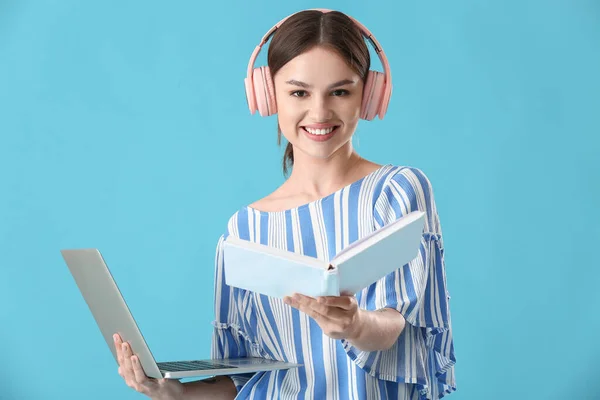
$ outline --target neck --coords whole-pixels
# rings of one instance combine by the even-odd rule
[[[317,197],[321,197],[330,193],[348,184],[356,168],[362,159],[354,150],[350,142],[348,145],[341,148],[333,155],[329,158],[325,159],[319,159],[308,155],[299,151],[294,151],[294,164],[290,175],[287,181],[288,185],[293,187],[297,190]]]

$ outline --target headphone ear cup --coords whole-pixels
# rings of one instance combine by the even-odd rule
[[[367,75],[363,89],[362,101],[361,105],[360,118],[363,119],[367,119],[367,110],[369,106],[372,95],[373,83],[374,78],[373,71],[369,71]]]
[[[384,84],[381,90],[382,92],[382,97],[379,112],[379,119],[383,119],[387,111],[390,101],[392,90],[391,84],[388,91],[385,90],[385,86]]]
[[[276,105],[274,98],[273,86],[268,65],[254,69],[253,76],[254,92],[256,99],[256,106],[258,111],[261,116],[268,116],[273,115],[276,111]]]
[[[265,115],[267,107],[266,102],[266,95],[265,93],[266,89],[263,77],[263,72],[261,67],[254,69],[252,77],[253,81],[254,93],[256,101],[256,108],[261,116]]]
[[[253,114],[257,111],[256,100],[254,93],[253,79],[246,77],[244,80],[246,94],[246,98],[249,110],[251,114]],[[257,71],[253,71],[254,73]]]
[[[267,95],[268,115],[273,115],[277,113],[277,108],[276,97],[274,87],[274,83],[268,66],[264,67],[264,78],[266,86],[267,91]]]
[[[361,118],[370,121],[377,115],[380,109],[380,105],[385,93],[383,93],[385,78],[385,74],[377,71],[369,71],[366,82],[364,87],[361,108]]]

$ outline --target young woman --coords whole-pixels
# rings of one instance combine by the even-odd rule
[[[282,134],[288,142],[283,161],[284,172],[291,171],[286,181],[269,195],[237,211],[229,220],[226,232],[218,242],[215,277],[215,325],[212,352],[212,358],[256,356],[304,364],[301,368],[224,377],[184,384],[174,381],[147,379],[128,346],[115,339],[121,349],[119,372],[130,386],[154,399],[202,399],[207,398],[274,399],[438,399],[455,390],[454,371],[455,363],[441,228],[430,181],[422,171],[414,167],[375,163],[360,156],[352,146],[352,138],[359,120],[384,116],[391,91],[391,77],[385,56],[376,40],[370,37],[384,65],[385,73],[370,73],[370,56],[363,34],[369,38],[371,32],[343,13],[306,10],[288,17],[274,30],[268,52],[268,67],[251,69],[260,47],[254,51],[246,84],[249,106],[263,115],[277,114],[280,139]],[[418,257],[359,293],[318,299],[297,295],[280,300],[225,285],[222,251],[223,240],[229,235],[324,259],[330,258],[354,241],[414,210],[426,212],[425,228]],[[260,44],[265,44],[271,35],[271,30]]]

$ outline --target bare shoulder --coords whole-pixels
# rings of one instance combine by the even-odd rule
[[[282,185],[273,192],[249,205],[252,208],[260,211],[271,212],[280,210],[288,208],[290,197],[286,192],[285,185]]]
[[[303,205],[313,200],[308,194],[298,190],[293,184],[286,180],[283,184],[270,194],[256,201],[248,206],[254,209],[265,212],[279,212],[296,208],[301,205]]]
[[[275,212],[292,209],[299,206],[315,200],[316,198],[307,193],[300,191],[287,181],[271,193],[248,206],[253,209],[266,212]],[[363,159],[353,170],[347,177],[347,181],[340,185],[345,186],[366,176],[382,167],[382,165]]]
[[[353,178],[355,179],[363,177],[381,168],[383,165],[364,159],[357,170],[356,176]]]

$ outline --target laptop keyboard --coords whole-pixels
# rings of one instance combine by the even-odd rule
[[[197,360],[195,361],[189,361],[167,362],[161,362],[157,363],[158,367],[161,371],[174,372],[181,371],[208,370],[237,368],[236,366],[223,364],[213,361],[203,361]]]

